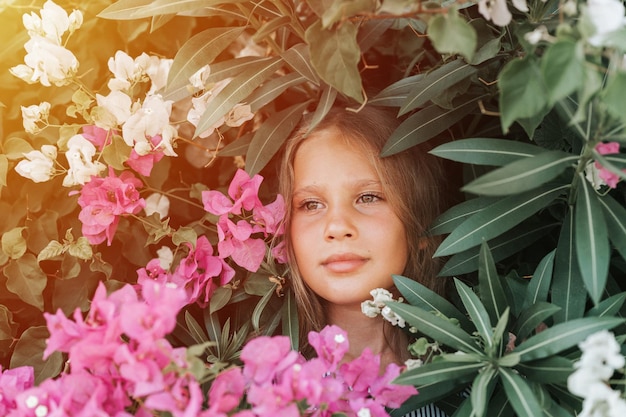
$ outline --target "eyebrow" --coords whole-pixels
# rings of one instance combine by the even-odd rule
[[[373,186],[382,188],[382,182],[378,180],[365,179],[361,180],[357,180],[349,185],[355,188],[362,188],[373,187]],[[296,197],[301,194],[306,194],[319,192],[323,189],[320,186],[312,184],[297,189],[292,193],[292,197]]]

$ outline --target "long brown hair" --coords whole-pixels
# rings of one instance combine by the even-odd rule
[[[442,295],[445,293],[445,279],[436,277],[440,267],[440,261],[432,256],[440,240],[427,234],[427,229],[436,216],[442,212],[444,195],[442,168],[437,158],[428,154],[423,147],[416,147],[381,159],[380,153],[384,145],[399,123],[394,114],[382,108],[366,106],[357,113],[338,106],[331,109],[324,119],[309,132],[310,120],[306,119],[287,143],[279,172],[279,191],[286,199],[286,241],[292,281],[300,322],[300,347],[307,354],[307,333],[312,330],[319,331],[327,324],[323,306],[324,301],[309,288],[301,277],[290,241],[290,223],[294,177],[294,159],[300,145],[310,135],[334,126],[345,140],[368,158],[381,180],[384,194],[406,229],[409,256],[404,274]],[[395,327],[386,331],[389,344],[398,358],[407,359],[406,336]]]

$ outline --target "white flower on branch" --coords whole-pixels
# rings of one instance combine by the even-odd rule
[[[127,90],[134,84],[148,78],[146,71],[150,64],[150,56],[144,53],[134,59],[124,52],[118,50],[113,57],[109,58],[108,63],[108,68],[115,78],[109,79],[108,86],[111,91]]]
[[[27,54],[24,59],[25,63],[16,66],[10,69],[11,73],[30,84],[38,82],[45,86],[51,86],[52,83],[58,86],[67,85],[78,70],[79,62],[72,52],[42,36],[35,36],[25,43],[25,47]]]
[[[41,182],[45,182],[51,179],[55,172],[54,166],[57,155],[57,148],[52,145],[43,145],[40,151],[34,150],[24,154],[25,159],[21,161],[16,165],[15,170],[18,174],[37,183]]]
[[[33,134],[37,133],[42,129],[38,126],[40,122],[47,123],[48,118],[51,106],[49,102],[43,102],[38,105],[25,106],[21,106],[22,117],[23,121],[23,126],[26,132]]]
[[[66,176],[63,181],[63,186],[70,187],[76,185],[83,185],[91,180],[91,176],[96,176],[106,168],[104,164],[98,161],[92,161],[96,153],[96,149],[94,145],[80,134],[77,134],[70,138],[67,145],[68,149],[65,154],[67,160],[69,165],[69,169]]]
[[[33,37],[40,36],[48,39],[58,45],[62,45],[62,36],[68,31],[71,33],[80,27],[83,22],[83,17],[80,11],[74,10],[70,15],[62,8],[50,0],[46,2],[41,10],[41,17],[33,12],[22,16],[23,25],[27,29],[29,36]]]
[[[160,193],[153,193],[145,199],[146,206],[145,204],[144,210],[147,216],[149,216],[155,213],[159,213],[159,218],[162,220],[168,216],[169,212],[170,205],[170,201],[168,197]]]
[[[122,127],[123,139],[130,146],[134,148],[138,154],[145,155],[149,149],[144,145],[149,144],[149,139],[157,135],[161,135],[161,141],[154,147],[162,150],[166,156],[176,156],[172,146],[173,140],[177,132],[175,128],[169,124],[169,120],[172,108],[172,100],[163,100],[162,96],[157,94],[146,97],[141,107],[134,112],[125,122]]]
[[[608,38],[610,33],[622,28],[626,25],[626,19],[625,17],[626,9],[621,0],[588,0],[587,4],[583,12],[583,16],[591,25],[594,31],[592,35],[588,40],[591,45],[599,47],[604,45]]]

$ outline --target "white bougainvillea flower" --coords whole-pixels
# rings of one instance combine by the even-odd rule
[[[164,100],[160,94],[147,96],[141,107],[134,112],[126,121],[123,125],[122,130],[122,135],[125,142],[130,146],[134,148],[139,155],[145,155],[147,149],[144,144],[149,142],[149,139],[160,134],[162,141],[154,147],[163,150],[164,154],[170,156],[176,156],[172,146],[172,142],[176,134],[176,129],[169,124],[169,118],[171,114],[172,104],[172,100]]]
[[[523,12],[527,12],[529,11],[526,0],[512,0],[512,3],[514,7],[518,10]]]
[[[590,23],[593,28],[594,32],[587,42],[594,46],[603,46],[607,39],[609,34],[625,26],[626,22],[625,16],[626,10],[624,5],[621,0],[588,0],[587,4],[583,11],[584,18]]]
[[[151,57],[144,53],[134,59],[125,52],[118,50],[113,57],[109,58],[108,63],[108,68],[114,76],[108,83],[109,89],[113,91],[125,90],[131,87],[132,84],[147,80],[147,70],[151,64]]]
[[[209,104],[211,103],[215,96],[227,86],[231,79],[229,78],[217,82],[211,89],[206,91],[201,96],[192,98],[192,106],[187,115],[187,120],[193,125],[197,127],[201,118]],[[209,136],[217,129],[225,123],[225,117],[222,117],[206,130],[202,132],[197,136],[201,138],[205,138]]]
[[[99,106],[105,109],[116,119],[112,122],[107,118],[98,118],[96,113],[92,115],[97,126],[107,130],[116,128],[124,124],[132,114],[132,100],[127,94],[121,91],[111,91],[106,97],[96,93],[96,101]]]
[[[146,206],[145,204],[144,210],[147,216],[149,216],[155,213],[158,213],[161,220],[167,217],[169,213],[170,204],[170,200],[166,195],[159,193],[153,193],[145,199]]]
[[[15,170],[18,174],[35,182],[45,182],[51,179],[55,172],[54,166],[57,155],[57,148],[52,145],[43,145],[40,151],[34,150],[24,154],[25,159],[20,161],[16,166]]]
[[[210,68],[208,64],[207,64],[194,73],[193,75],[189,77],[189,82],[192,87],[197,90],[203,90],[205,87],[206,81],[210,73]]]
[[[152,55],[150,58],[149,64],[145,71],[151,82],[151,86],[147,94],[148,95],[152,95],[162,90],[166,86],[169,72],[173,63],[173,59],[162,59]]]
[[[70,138],[67,144],[68,148],[65,155],[69,165],[69,169],[66,176],[63,181],[63,186],[70,187],[76,185],[83,185],[91,180],[91,176],[96,176],[107,167],[99,161],[93,161],[96,151],[96,147],[88,140],[81,135],[77,134]]]
[[[25,47],[27,54],[24,59],[26,65],[22,64],[10,69],[11,73],[30,84],[38,82],[45,86],[51,86],[52,83],[59,87],[68,84],[77,71],[79,64],[77,59],[71,51],[41,36],[35,36],[25,43]]]
[[[79,28],[83,22],[83,17],[80,11],[74,10],[70,15],[62,8],[52,1],[48,0],[41,10],[41,17],[35,13],[25,14],[21,17],[30,37],[41,36],[46,38],[58,45],[62,45],[62,37],[67,31],[72,32]]]
[[[25,106],[21,106],[22,117],[23,121],[23,126],[26,132],[33,134],[37,133],[42,129],[39,127],[39,123],[47,123],[48,118],[51,106],[49,102],[43,102],[38,105]]]
[[[550,37],[549,33],[546,26],[540,25],[532,31],[525,34],[523,38],[531,44],[535,45],[543,40],[549,39]]]
[[[401,327],[405,327],[406,323],[403,319],[395,314],[386,304],[387,303],[393,300],[393,295],[387,289],[377,288],[370,291],[370,295],[374,298],[371,300],[366,300],[361,303],[361,311],[367,316],[372,318],[381,315],[386,320],[395,325]]]
[[[505,26],[509,24],[512,18],[512,16],[508,8],[505,0],[479,0],[478,5],[478,11],[485,19],[493,21],[493,23],[499,26]]]
[[[236,104],[228,113],[225,118],[225,125],[232,127],[238,127],[247,121],[252,119],[254,117],[254,113],[252,113],[250,105],[244,104]]]
[[[161,248],[156,251],[160,266],[167,271],[171,266],[174,260],[174,256],[173,252],[170,248],[166,246],[162,246]]]

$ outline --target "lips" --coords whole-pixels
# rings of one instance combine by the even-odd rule
[[[331,255],[322,262],[322,266],[326,269],[334,273],[347,273],[354,272],[367,262],[368,258],[352,253],[343,253],[339,254]]]

